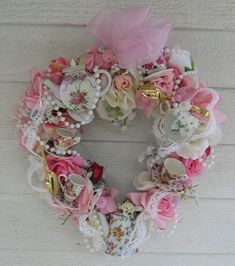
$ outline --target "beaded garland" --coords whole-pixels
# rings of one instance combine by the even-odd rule
[[[192,184],[205,167],[210,168],[214,163],[214,149],[221,137],[220,125],[224,119],[223,114],[219,112],[220,95],[214,90],[209,88],[198,79],[198,72],[189,52],[177,47],[170,49],[165,46],[170,28],[169,22],[164,19],[155,20],[151,18],[151,8],[143,7],[114,11],[104,11],[91,20],[87,27],[88,32],[97,38],[97,44],[76,58],[58,58],[51,61],[47,70],[42,71],[34,67],[31,71],[31,87],[23,94],[17,117],[17,127],[19,131],[21,145],[31,153],[29,157],[30,166],[27,175],[27,180],[34,190],[43,193],[57,216],[64,217],[64,223],[69,217],[84,236],[84,241],[91,252],[102,251],[107,254],[123,257],[135,254],[141,245],[149,236],[149,229],[152,225],[160,233],[166,232],[167,237],[174,233],[177,223],[182,219],[177,215],[176,207],[180,199],[195,198],[194,194],[196,185]],[[143,109],[147,118],[153,118],[153,133],[156,138],[156,146],[150,145],[138,158],[140,163],[146,162],[146,170],[140,173],[134,180],[135,192],[130,192],[122,202],[117,202],[117,190],[108,186],[104,176],[104,167],[96,162],[83,159],[77,148],[82,137],[83,127],[93,121],[95,112],[103,119],[126,132],[128,125],[136,116],[135,109]],[[41,187],[34,184],[35,175],[41,182]]]

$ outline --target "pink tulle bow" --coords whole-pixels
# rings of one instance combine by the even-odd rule
[[[87,31],[95,37],[97,41],[102,43],[107,48],[113,49],[115,53],[120,66],[126,68],[136,67],[155,60],[157,59],[166,44],[171,25],[167,19],[163,18],[153,19],[151,18],[152,12],[152,7],[139,7],[135,8],[127,8],[116,11],[105,10],[93,18],[87,25]]]

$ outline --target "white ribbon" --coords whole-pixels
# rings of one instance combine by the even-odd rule
[[[27,180],[29,184],[35,191],[40,192],[47,192],[47,190],[45,187],[39,186],[38,187],[33,185],[32,181],[34,174],[36,174],[38,178],[41,182],[43,182],[45,175],[44,163],[40,157],[37,157],[30,155],[29,158],[30,165],[27,172]]]

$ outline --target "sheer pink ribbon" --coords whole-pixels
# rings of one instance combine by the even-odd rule
[[[100,13],[89,22],[87,26],[87,31],[95,37],[98,42],[103,44],[107,48],[113,49],[115,53],[120,66],[126,68],[136,67],[155,60],[157,59],[166,44],[171,25],[167,19],[163,18],[155,19],[151,18],[152,12],[152,7],[138,7],[136,8],[127,8],[116,11],[105,10]]]

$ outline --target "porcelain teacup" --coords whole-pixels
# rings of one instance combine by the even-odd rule
[[[84,176],[83,178],[81,175],[75,174],[63,175],[65,174],[60,174],[58,178],[58,180],[64,194],[64,197],[66,201],[71,202],[75,200],[80,194],[85,184]]]
[[[80,141],[80,137],[78,136],[76,136],[75,130],[72,130],[64,128],[58,128],[56,131],[55,135],[53,137],[53,141],[54,145],[57,150],[64,151],[73,146],[79,143]]]

